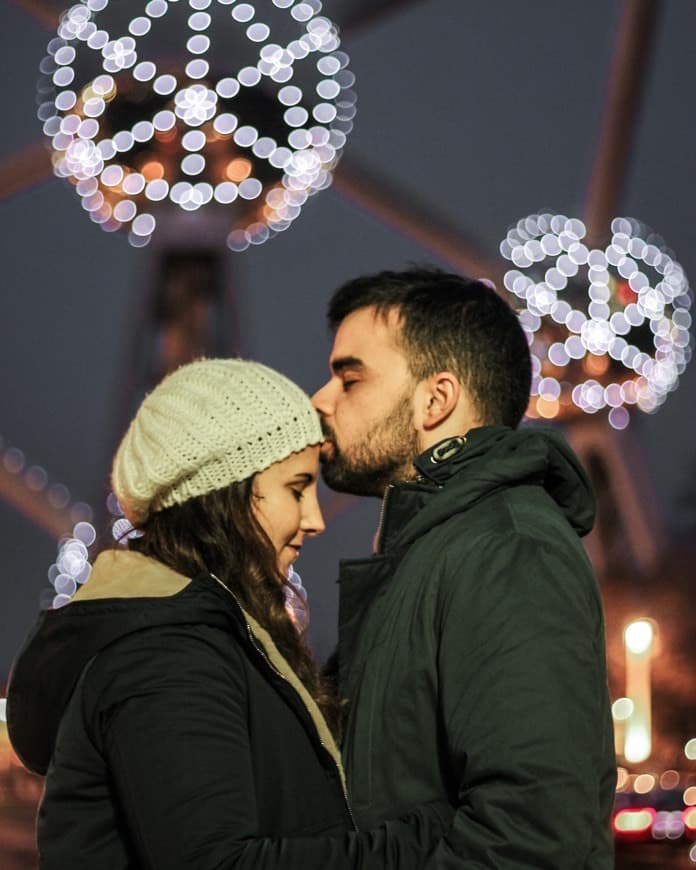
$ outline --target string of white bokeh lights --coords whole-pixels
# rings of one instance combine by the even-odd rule
[[[526,217],[510,229],[500,248],[502,255],[517,267],[505,273],[504,286],[526,304],[519,316],[530,339],[533,370],[531,415],[553,419],[571,413],[572,407],[591,414],[608,408],[610,425],[620,429],[629,423],[628,405],[652,413],[676,387],[691,355],[691,295],[685,273],[659,237],[631,218],[615,218],[611,225],[612,237],[605,249],[589,248],[584,242],[587,230],[581,220],[545,213]]]
[[[233,227],[227,245],[235,251],[262,242],[291,224],[310,195],[329,186],[355,114],[354,78],[332,21],[320,15],[321,0],[273,0],[265,3],[267,13],[289,15],[299,34],[286,45],[271,41],[271,26],[258,19],[256,6],[235,0],[187,0],[191,9],[184,36],[186,57],[173,68],[140,55],[139,42],[173,6],[186,7],[186,0],[149,0],[128,25],[128,34],[116,36],[98,26],[99,13],[106,11],[110,0],[85,0],[66,11],[40,70],[51,80],[42,87],[39,115],[52,148],[55,174],[72,180],[90,218],[108,232],[127,227],[132,245],[145,245],[156,228],[156,205],[166,200],[185,211],[195,211],[207,205],[258,204],[259,208],[246,225]],[[208,57],[220,27],[209,30],[220,7],[228,7],[227,23],[243,29],[246,42],[258,47],[254,63],[217,78]],[[248,122],[235,109],[235,100],[260,85],[274,90],[284,135],[274,137]],[[128,95],[129,89],[148,88],[158,110],[114,130],[113,102]],[[183,151],[173,167],[151,159],[144,168],[132,162],[133,152],[142,152],[175,135]],[[221,142],[228,142],[237,163],[226,175],[209,152]],[[315,61],[313,90],[289,83],[304,60]],[[78,85],[76,71],[96,57],[100,65],[97,73]]]
[[[0,435],[0,461],[5,472],[15,477],[32,494],[45,497],[47,505],[55,511],[66,512],[73,525],[72,531],[59,539],[56,560],[48,569],[48,579],[52,587],[43,591],[41,595],[41,604],[43,608],[59,607],[68,602],[79,586],[89,578],[92,566],[89,560],[89,547],[95,543],[97,535],[92,522],[93,510],[86,502],[72,502],[70,490],[64,484],[50,481],[49,475],[42,466],[28,463],[24,452],[20,448],[7,444]]]

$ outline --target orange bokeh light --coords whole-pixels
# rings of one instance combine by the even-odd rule
[[[241,182],[250,176],[252,171],[252,165],[250,161],[244,158],[235,158],[228,163],[225,170],[225,174],[228,179],[233,182]]]
[[[592,354],[588,354],[583,361],[583,369],[589,374],[595,376],[600,376],[606,373],[609,367],[609,358],[606,354],[600,356]]]
[[[143,165],[141,169],[141,173],[148,182],[155,180],[164,178],[165,170],[163,164],[156,160],[150,160]]]
[[[536,410],[539,416],[545,419],[553,419],[558,415],[560,408],[559,400],[539,397],[536,401]]]

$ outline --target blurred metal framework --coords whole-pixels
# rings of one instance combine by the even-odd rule
[[[584,217],[592,238],[599,240],[607,231],[621,197],[657,18],[658,0],[623,0],[622,12],[607,82],[606,97],[592,171],[588,183]],[[455,271],[491,278],[501,287],[505,267],[497,252],[487,250],[464,229],[451,223],[437,211],[437,207],[421,201],[410,192],[392,183],[370,168],[349,157],[343,159],[336,170],[333,190],[361,210],[391,227],[450,265]],[[42,142],[34,142],[0,162],[0,201],[53,178],[48,152]],[[423,3],[428,0],[334,0],[326,10],[339,25],[347,38],[379,23],[416,2]],[[44,497],[32,493],[13,475],[3,473],[0,477],[0,497],[42,529],[53,534],[65,532],[66,516],[49,517]],[[189,316],[192,305],[179,304],[178,311],[160,311],[156,317],[152,305],[144,303],[140,316],[156,330],[152,317],[166,323],[182,343],[172,358],[179,360],[200,350],[201,335],[192,333],[188,323],[176,321]],[[66,0],[12,0],[48,30],[54,29]],[[149,363],[151,377],[170,366],[163,358]],[[214,296],[208,301],[215,305],[226,304],[222,296]],[[124,396],[119,416],[123,415],[128,400]],[[329,514],[341,511],[338,501],[335,510],[328,506]]]

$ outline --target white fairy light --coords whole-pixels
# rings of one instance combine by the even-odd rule
[[[217,116],[213,124],[215,131],[223,135],[227,135],[233,132],[236,128],[238,124],[238,120],[236,116],[230,113],[224,113]]]
[[[276,0],[269,6],[235,0],[188,0],[184,3],[149,0],[126,22],[116,19],[108,0],[81,0],[64,13],[41,66],[38,115],[52,147],[55,173],[72,181],[90,219],[110,233],[123,227],[136,247],[146,243],[157,225],[148,213],[151,205],[168,199],[182,210],[194,211],[212,202],[220,206],[243,200],[238,225],[228,237],[234,251],[264,242],[272,233],[286,230],[310,196],[328,187],[355,117],[354,80],[333,23],[322,14],[319,0]],[[158,20],[169,13],[171,26],[181,26],[187,56],[178,66],[148,57],[148,46],[157,38]],[[232,38],[246,40],[253,52],[242,68],[227,69],[224,76],[211,75],[208,53],[228,29]],[[634,316],[653,320],[660,316],[661,301],[674,293],[666,273],[658,294],[644,298]],[[537,311],[547,312],[562,279],[537,292]],[[259,97],[260,114],[251,117],[248,93],[264,82],[264,95]],[[572,260],[578,261],[578,239],[570,235],[565,249]],[[290,82],[303,62],[310,73],[302,76],[302,88]],[[277,34],[288,35],[288,25],[297,33],[282,43]],[[281,197],[272,204],[266,197],[277,190]],[[170,158],[178,146],[185,152],[175,161]],[[216,160],[207,159],[208,148],[215,148]]]
[[[196,84],[179,91],[175,97],[175,114],[189,125],[200,125],[212,119],[216,112],[217,94],[201,84]]]
[[[558,397],[542,391],[549,378],[535,376],[530,413],[552,418],[568,411],[569,403],[586,413],[595,413],[609,407],[609,424],[618,429],[625,428],[629,420],[627,405],[652,413],[676,387],[691,355],[690,318],[691,294],[684,271],[661,241],[632,218],[616,218],[611,224],[612,238],[605,249],[590,249],[583,241],[587,230],[582,222],[564,215],[542,214],[520,219],[500,244],[500,253],[517,267],[506,272],[504,286],[524,303],[519,317],[530,339],[533,366],[539,372],[564,371],[561,380],[565,386]],[[648,346],[643,331],[647,325],[652,341]]]
[[[92,522],[93,512],[91,507],[83,501],[73,502],[68,487],[58,483],[49,484],[49,475],[43,467],[33,464],[28,466],[24,452],[15,446],[9,445],[0,435],[0,463],[4,470],[21,481],[32,494],[33,498],[42,497],[53,511],[66,512],[73,527],[70,535],[63,536],[58,543],[57,559],[48,570],[48,577],[52,588],[45,590],[41,597],[43,607],[53,607],[68,603],[75,590],[88,579],[91,569],[88,550],[96,541],[96,532]]]
[[[202,54],[208,51],[210,47],[210,39],[206,36],[198,34],[189,39],[187,43],[187,50],[193,54]]]
[[[163,179],[157,179],[148,183],[145,190],[145,194],[148,199],[152,201],[157,202],[164,200],[169,194],[169,185],[167,181]]]

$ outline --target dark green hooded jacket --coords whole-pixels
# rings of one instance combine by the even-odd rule
[[[586,475],[562,437],[553,430],[484,427],[438,445],[417,458],[418,482],[392,485],[386,494],[375,556],[341,563],[338,660],[341,691],[351,704],[343,752],[353,809],[359,825],[370,827],[422,801],[446,795],[456,810],[455,820],[427,866],[433,870],[606,870],[614,865],[610,821],[615,785],[615,756],[606,678],[604,624],[598,584],[579,538],[593,526],[594,501]]]
[[[355,832],[344,792],[339,754],[319,710],[264,630],[241,610],[233,595],[210,575],[189,579],[140,554],[114,550],[100,555],[90,578],[70,605],[42,615],[14,666],[8,698],[8,727],[13,746],[28,768],[46,776],[46,786],[37,824],[41,870],[377,870],[421,867],[443,829],[439,807],[431,805],[371,832]],[[442,818],[450,819],[449,809],[442,800]]]

